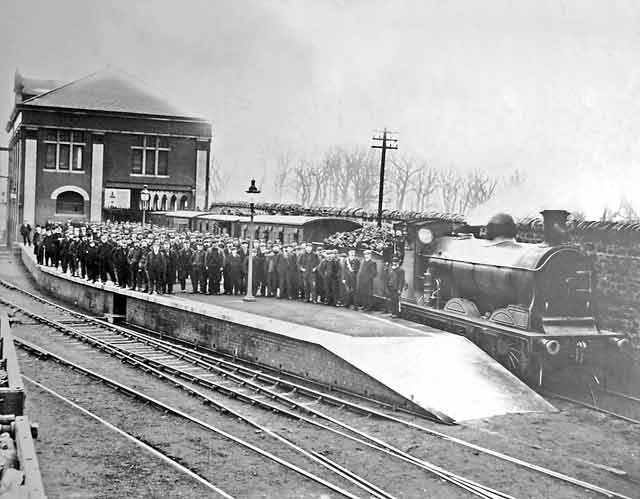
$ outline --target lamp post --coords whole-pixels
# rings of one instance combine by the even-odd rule
[[[254,202],[250,201],[250,213],[249,236],[249,248],[248,263],[247,286],[246,294],[243,300],[249,302],[255,301],[252,291],[253,269],[253,249],[254,227],[253,223],[254,219]],[[255,184],[255,179],[252,179],[250,186],[246,193],[250,195],[255,195],[260,193],[260,191]]]
[[[140,194],[140,199],[142,203],[142,227],[144,228],[145,226],[146,210],[150,197],[150,193],[147,188],[147,185],[144,185],[142,190]]]

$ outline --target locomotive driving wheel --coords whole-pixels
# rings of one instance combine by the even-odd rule
[[[534,363],[531,355],[527,347],[527,343],[519,339],[505,338],[499,338],[497,342],[497,356],[499,361],[509,370],[521,378],[526,378],[530,375],[532,367]]]

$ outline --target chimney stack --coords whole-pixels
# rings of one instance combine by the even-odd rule
[[[540,212],[543,217],[544,227],[544,241],[551,246],[562,244],[567,238],[567,228],[566,223],[569,212],[562,210],[544,210]]]

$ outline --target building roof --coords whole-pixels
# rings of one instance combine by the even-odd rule
[[[59,81],[24,77],[17,69],[14,78],[14,92],[16,95],[16,102],[19,103],[28,98],[48,92],[64,84],[64,82]]]
[[[176,211],[154,212],[152,213],[157,214],[161,214],[167,217],[172,218],[193,218],[203,213],[199,211],[185,210],[178,210]]]
[[[198,119],[173,106],[163,97],[154,92],[146,84],[123,72],[109,67],[92,74],[57,87],[24,101],[24,105],[39,107],[56,108],[66,108],[78,110],[83,110],[176,117]]]
[[[218,214],[202,214],[202,212],[198,212],[197,219],[202,220],[209,220],[223,222],[228,222],[249,221],[249,217],[245,217],[236,215]]]

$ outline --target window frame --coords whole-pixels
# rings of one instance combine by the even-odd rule
[[[76,131],[72,129],[59,129],[45,128],[44,148],[45,154],[44,171],[80,174],[84,174],[85,172],[83,161],[86,144],[84,131]],[[48,166],[47,150],[50,145],[55,145],[55,167]],[[61,147],[68,147],[67,160],[68,168],[61,168],[61,155],[60,153]],[[79,169],[74,168],[74,152],[79,149],[80,153],[78,160]],[[61,133],[69,133],[69,140],[61,140],[60,137]],[[82,136],[81,142],[73,140],[78,133]],[[55,133],[55,140],[50,139],[46,136],[50,133]]]
[[[135,144],[131,146],[132,155],[130,167],[131,169],[130,176],[151,176],[161,178],[168,178],[169,165],[168,156],[171,149],[168,141],[168,137],[155,135],[137,135],[136,139],[142,138],[142,145]],[[133,157],[134,151],[141,151],[142,157],[142,162],[141,173],[137,173],[133,172]],[[160,153],[164,153],[167,155],[166,162],[166,173],[158,174]],[[153,153],[153,163],[152,172],[148,167],[147,161],[149,152]],[[166,146],[161,146],[161,140],[166,140]]]

